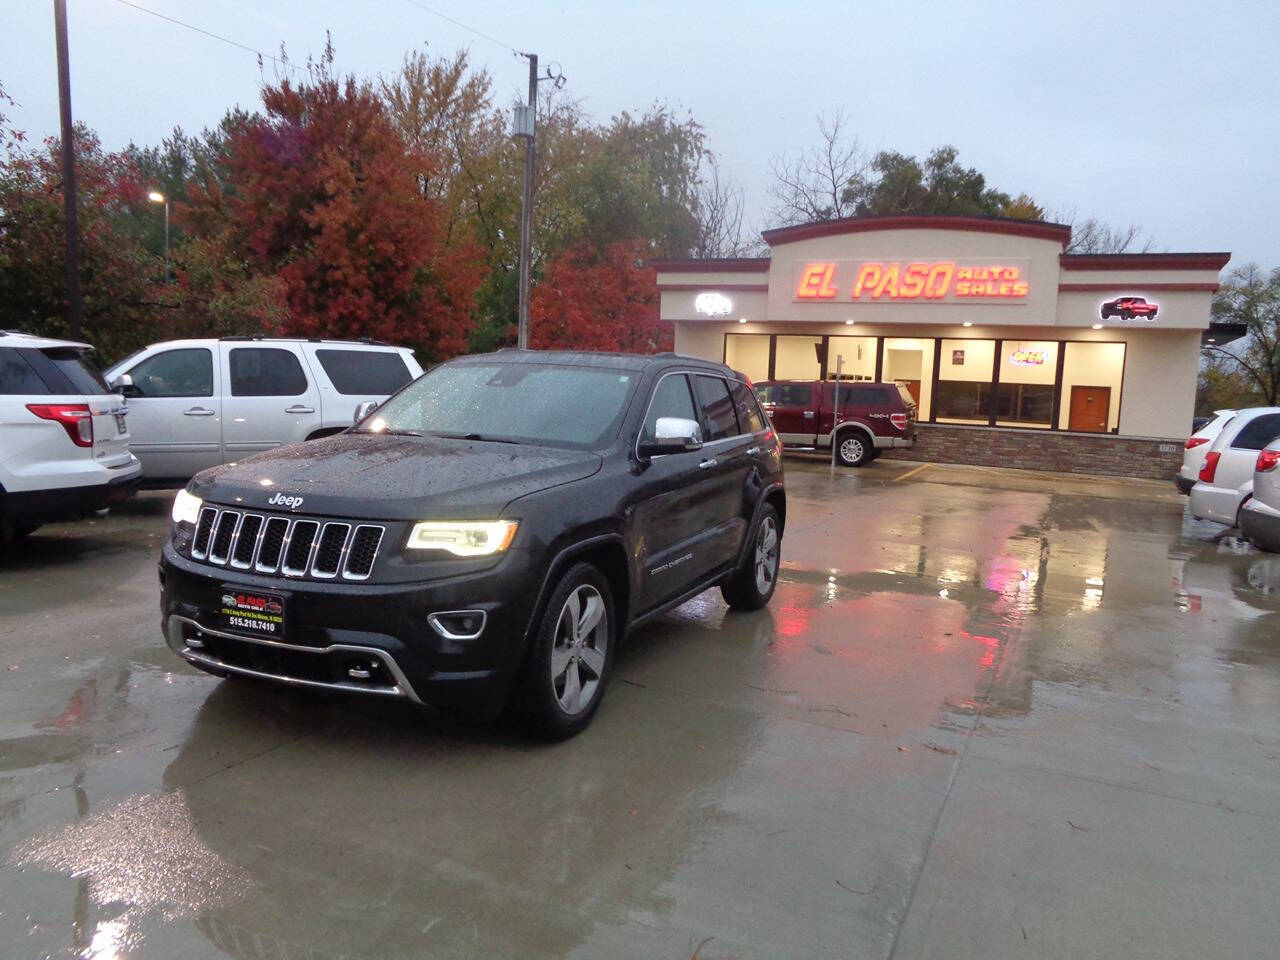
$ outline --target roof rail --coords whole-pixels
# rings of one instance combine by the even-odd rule
[[[316,337],[270,337],[259,334],[253,335],[228,335],[217,338],[219,341],[230,342],[251,342],[277,340],[288,341],[298,341],[312,343],[357,343],[365,345],[392,346],[389,342],[368,337],[361,337],[354,339]]]

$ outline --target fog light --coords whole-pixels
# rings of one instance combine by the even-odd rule
[[[463,611],[449,611],[434,613],[428,616],[428,622],[444,638],[452,640],[472,640],[482,634],[488,616],[484,610],[465,610]]]

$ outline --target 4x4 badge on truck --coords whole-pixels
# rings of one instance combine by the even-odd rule
[[[301,506],[304,498],[300,496],[292,496],[281,493],[277,493],[266,502],[270,505],[276,505],[285,506],[291,509]]]

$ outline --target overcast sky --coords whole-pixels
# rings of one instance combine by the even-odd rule
[[[865,146],[919,154],[947,142],[1001,190],[1029,193],[1052,212],[1071,211],[1119,225],[1140,223],[1163,251],[1230,250],[1234,266],[1249,261],[1280,266],[1280,55],[1280,2],[1220,2],[964,2],[761,3],[652,0],[628,5],[424,0],[425,4],[501,41],[560,63],[571,91],[599,120],[664,99],[685,109],[705,126],[711,147],[747,189],[748,216],[755,227],[767,227],[769,158],[817,141],[816,115],[842,110]],[[193,132],[216,122],[230,105],[256,106],[262,78],[253,55],[133,9],[117,0],[68,0],[73,104],[76,117],[98,131],[107,147],[157,142],[177,124]],[[501,102],[521,93],[528,69],[505,48],[402,0],[137,0],[138,5],[191,23],[259,50],[276,53],[283,42],[296,62],[322,48],[326,28],[332,32],[340,69],[365,76],[394,71],[406,49],[424,44],[440,55],[465,46],[493,75]],[[34,138],[56,133],[58,125],[52,0],[4,0],[0,12],[0,82],[18,102],[12,118]]]

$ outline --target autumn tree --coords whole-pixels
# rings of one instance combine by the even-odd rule
[[[547,349],[599,350],[646,353],[672,349],[673,339],[672,324],[660,320],[655,271],[647,265],[647,255],[642,242],[610,244],[602,250],[584,248],[558,256],[533,292],[531,306],[531,347]]]
[[[325,56],[311,64],[308,79],[296,84],[287,79],[263,90],[263,113],[239,119],[228,132],[222,163],[227,173],[227,187],[213,182],[192,191],[191,222],[224,251],[212,257],[231,255],[241,258],[254,273],[274,276],[281,286],[289,333],[311,336],[365,336],[415,344],[430,358],[444,358],[465,350],[472,324],[471,301],[482,271],[481,258],[472,244],[447,245],[441,236],[445,215],[439,198],[423,192],[422,181],[440,162],[423,147],[410,144],[397,130],[372,85],[332,74],[333,50],[326,48]]]

